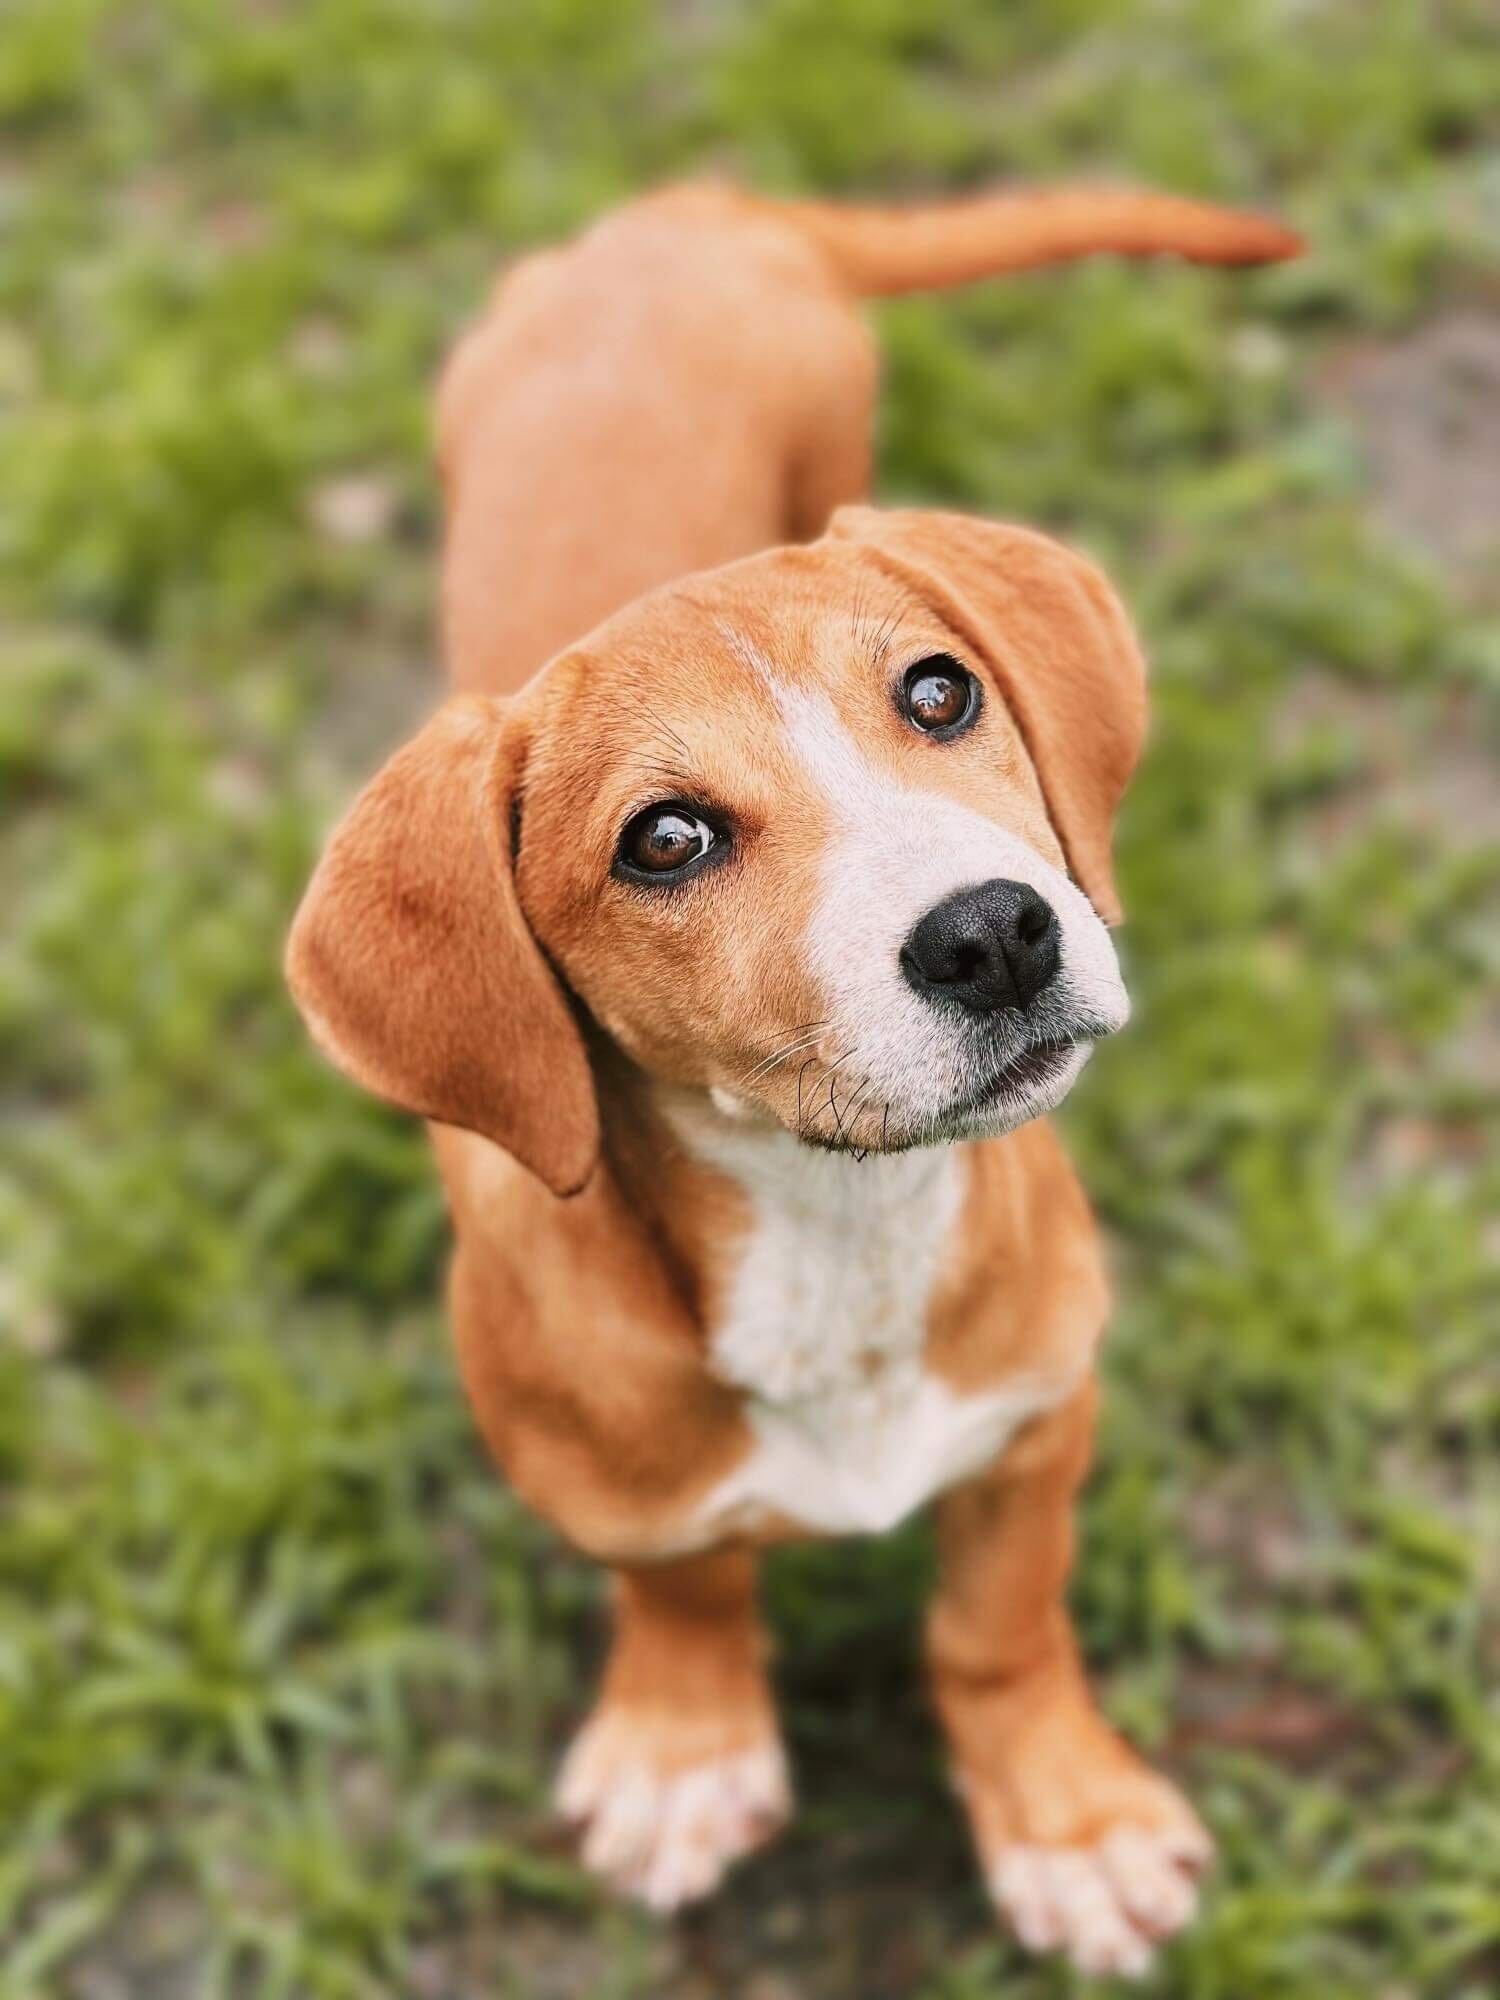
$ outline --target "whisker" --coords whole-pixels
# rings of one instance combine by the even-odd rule
[[[853,1137],[859,1117],[869,1099],[874,1086],[874,1079],[866,1077],[847,1102],[839,1123],[838,1132],[840,1138],[847,1138],[851,1151],[857,1151]]]
[[[833,1120],[835,1136],[842,1136],[842,1123],[837,1104],[835,1079],[839,1070],[858,1053],[857,1044],[849,1049],[831,1065],[827,1068],[817,1087],[826,1081],[828,1085],[828,1110]]]
[[[828,1108],[833,1121],[834,1137],[841,1138],[843,1130],[842,1120],[838,1109],[836,1093],[836,1083],[830,1081],[829,1090],[829,1101]]]
[[[898,602],[876,632],[871,649],[876,665],[882,664],[890,650],[893,639],[905,612],[905,606]]]
[[[858,580],[850,602],[850,619],[853,641],[857,647],[864,642],[866,625],[870,580],[863,577]]]
[[[642,710],[685,759],[690,756],[688,745],[677,731],[661,717],[659,713],[650,705],[643,701],[638,704]]]
[[[874,1078],[867,1076],[843,1109],[851,1133],[854,1128],[854,1121],[860,1115],[874,1087]]]
[[[803,1105],[804,1080],[808,1069],[816,1066],[816,1058],[809,1057],[802,1065],[798,1072],[797,1097],[797,1126],[799,1139],[805,1136],[805,1117]]]
[[[753,1082],[781,1063],[802,1052],[815,1046],[818,1035],[825,1023],[808,1024],[811,1032],[801,1032],[794,1040],[756,1064],[744,1074],[742,1081],[747,1084]]]
[[[840,1068],[858,1053],[858,1045],[851,1045],[835,1062],[821,1069],[812,1088],[813,1093],[820,1092],[826,1082],[829,1086],[829,1105],[809,1105],[804,1114],[804,1080],[808,1069],[817,1067],[815,1060],[811,1058],[803,1064],[798,1076],[798,1136],[805,1136],[807,1118],[821,1116],[824,1109],[834,1110],[833,1095],[835,1087],[832,1080]]]

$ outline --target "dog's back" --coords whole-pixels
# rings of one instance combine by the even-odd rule
[[[859,296],[931,288],[1101,251],[1234,263],[1292,255],[1297,239],[1263,219],[1160,195],[1096,192],[992,196],[904,211],[768,202],[724,188],[688,186],[651,196],[609,217],[574,244],[526,259],[501,281],[488,314],[455,350],[438,397],[439,447],[450,507],[443,573],[443,625],[448,671],[459,687],[502,693],[521,685],[553,653],[645,590],[774,544],[815,537],[835,508],[866,493],[877,359],[852,305]]]

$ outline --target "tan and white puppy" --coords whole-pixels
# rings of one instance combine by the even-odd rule
[[[1087,1204],[1043,1115],[1128,1012],[1112,942],[1111,819],[1143,740],[1144,668],[1117,598],[1088,562],[1040,535],[953,516],[863,509],[875,364],[852,299],[1105,249],[1246,262],[1292,254],[1295,240],[1268,223],[1161,197],[1121,194],[999,197],[907,214],[773,205],[714,188],[654,196],[513,272],[448,369],[439,414],[450,511],[444,570],[445,651],[460,694],[374,779],[334,835],[291,934],[289,977],[318,1042],[362,1084],[429,1118],[458,1234],[451,1294],[462,1372],[486,1440],[520,1493],[616,1575],[616,1635],[599,1703],[568,1758],[559,1789],[592,1866],[660,1909],[703,1893],[783,1819],[789,1801],[755,1605],[755,1549],[785,1536],[880,1532],[935,1498],[944,1567],[928,1635],[933,1683],[988,1880],[1021,1939],[1091,1970],[1137,1971],[1189,1914],[1210,1844],[1189,1808],[1102,1721],[1087,1690],[1064,1605],[1074,1496],[1087,1464],[1105,1286]]]

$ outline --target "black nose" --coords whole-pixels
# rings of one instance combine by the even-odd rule
[[[1058,921],[1050,905],[1027,884],[998,878],[957,892],[925,914],[910,933],[899,957],[907,981],[926,998],[950,1000],[979,1015],[1003,1008],[1024,1009],[1054,977],[1060,961]]]

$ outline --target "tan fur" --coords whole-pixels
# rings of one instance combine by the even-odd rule
[[[519,1491],[579,1547],[617,1566],[617,1638],[598,1708],[563,1781],[596,1867],[656,1903],[699,1892],[779,1818],[786,1800],[753,1602],[752,1544],[804,1532],[791,1506],[709,1549],[702,1503],[753,1448],[744,1395],[714,1369],[710,1344],[753,1221],[744,1189],[686,1144],[674,1105],[728,1105],[727,1117],[875,1150],[902,1140],[877,1098],[836,1077],[838,1051],[820,1040],[820,992],[799,955],[833,807],[781,713],[800,697],[825,705],[877,775],[949,800],[1071,872],[1102,914],[1117,915],[1109,827],[1144,732],[1143,668],[1123,611],[1097,571],[1044,536],[951,517],[864,509],[875,363],[850,295],[966,278],[1106,247],[1236,261],[1290,254],[1294,239],[1261,221],[1151,196],[1008,197],[907,214],[777,206],[716,188],[652,196],[510,273],[448,367],[439,399],[440,451],[449,500],[442,620],[455,701],[374,780],[335,835],[292,930],[288,976],[320,1044],[362,1084],[429,1118],[458,1236],[451,1297],[462,1374],[488,1445]],[[942,1500],[943,1582],[930,1627],[931,1666],[961,1785],[998,1898],[1031,1943],[1067,1946],[1079,1963],[1133,1970],[1151,1935],[1180,1921],[1204,1840],[1187,1808],[1106,1729],[1087,1695],[1064,1608],[1072,1501],[1089,1456],[1092,1357],[1108,1304],[1088,1206],[1050,1128],[962,1146],[963,1205],[928,1312],[922,1365],[961,1398],[1024,1378],[1052,1398],[992,1467]],[[685,787],[734,812],[737,858],[687,898],[645,896],[610,873],[618,830],[634,810]],[[876,671],[893,646],[905,657],[956,651],[987,686],[986,731],[935,758],[895,716]]]
[[[599,1130],[591,1082],[579,1031],[521,913],[513,886],[511,840],[515,784],[524,742],[518,730],[501,728],[496,705],[471,701],[448,704],[374,779],[327,846],[290,941],[286,971],[316,1038],[360,1083],[412,1110],[493,1135],[559,1194],[577,1191],[593,1168]],[[496,1062],[494,1038],[500,1021],[519,1046],[547,1050],[547,1064]]]
[[[1047,537],[945,514],[881,514],[869,509],[849,509],[837,516],[831,532],[856,539],[941,613],[953,630],[985,647],[1039,776],[1050,816],[1075,874],[1106,922],[1121,920],[1110,856],[1112,819],[1143,746],[1146,716],[1144,663],[1118,601],[1101,575],[1081,558],[1064,555]]]

